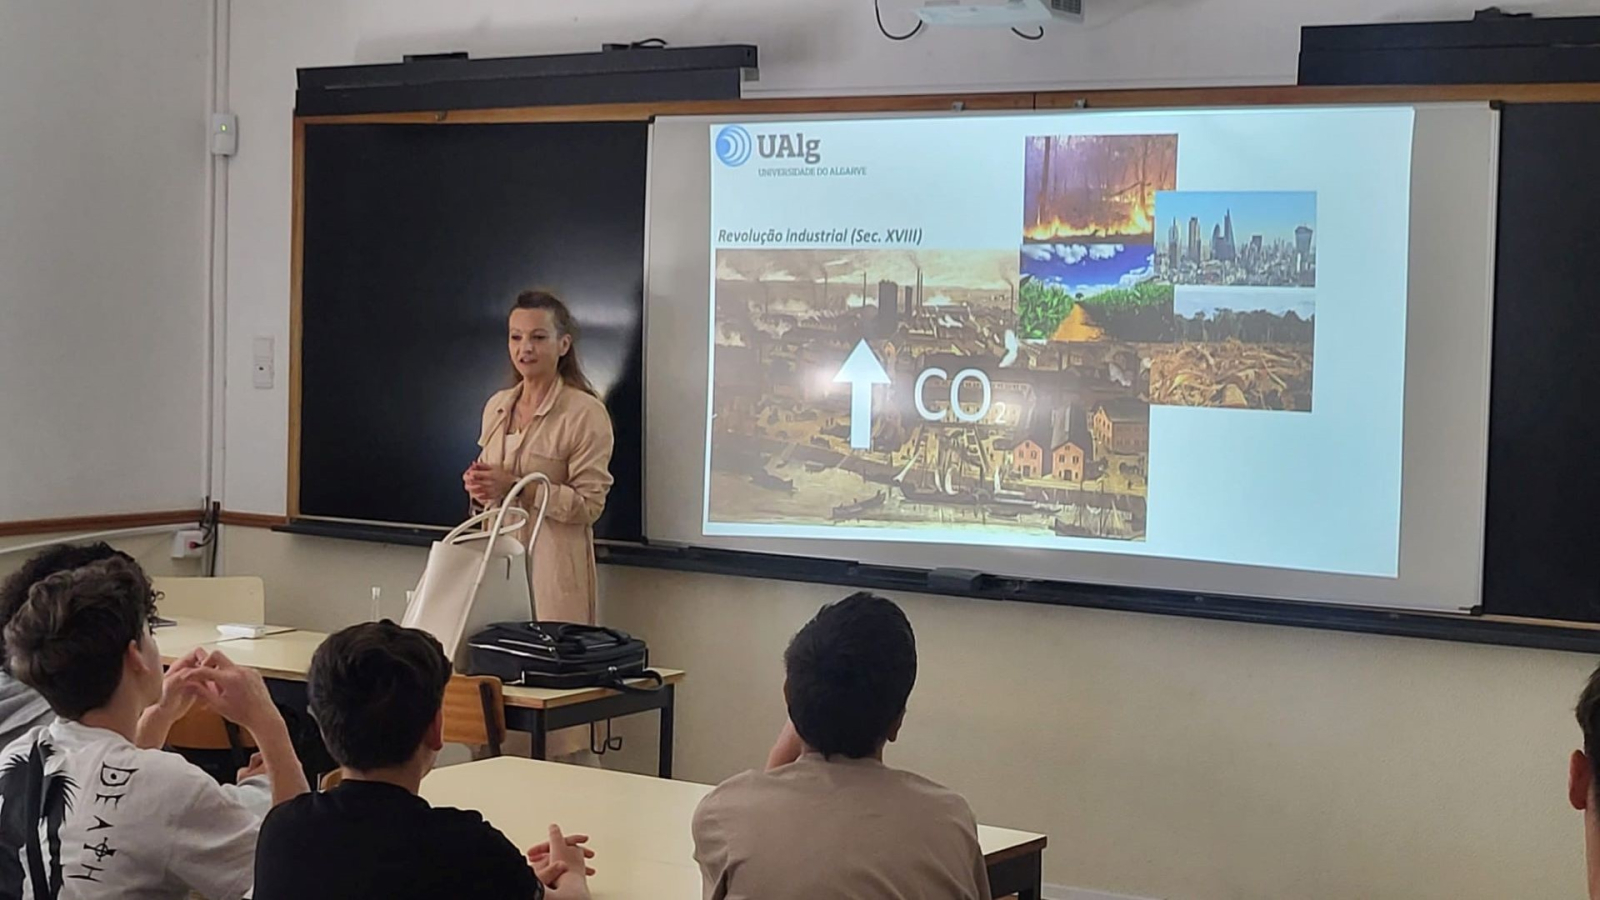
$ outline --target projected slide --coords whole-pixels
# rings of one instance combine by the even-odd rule
[[[1394,577],[1397,565],[1412,110],[1408,108],[1151,113],[712,125],[712,328],[704,533],[714,535],[882,540],[1088,550]]]

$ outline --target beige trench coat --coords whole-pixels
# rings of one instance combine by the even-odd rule
[[[592,623],[596,622],[596,574],[592,526],[602,513],[613,479],[608,468],[614,445],[612,425],[603,402],[580,389],[557,382],[522,433],[511,434],[512,412],[521,392],[521,385],[494,394],[483,412],[479,462],[508,469],[518,478],[539,471],[553,482],[545,520],[529,560],[529,574],[538,620]],[[539,496],[530,486],[520,503],[536,515]],[[526,528],[520,537],[525,543],[530,534]]]

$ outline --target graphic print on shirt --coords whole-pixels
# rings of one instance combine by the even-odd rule
[[[24,882],[32,886],[31,900],[56,900],[63,882],[60,828],[72,806],[76,783],[61,770],[46,777],[46,763],[56,751],[41,735],[26,755],[17,754],[0,765],[0,900],[26,900]],[[42,830],[46,846],[40,846]]]

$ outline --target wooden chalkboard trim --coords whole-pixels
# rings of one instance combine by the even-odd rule
[[[228,511],[221,511],[218,517],[218,522],[224,525],[265,529],[271,529],[285,524],[290,520],[286,515]]]
[[[305,126],[298,118],[292,125],[292,190],[290,268],[289,365],[289,397],[287,476],[286,494],[288,515],[292,517],[299,515],[302,423],[302,356],[303,334],[302,295],[304,246]]]
[[[199,523],[205,515],[201,509],[107,514],[0,522],[0,536],[42,535],[95,532],[173,524]]]

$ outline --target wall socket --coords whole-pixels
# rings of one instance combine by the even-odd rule
[[[171,559],[185,559],[202,557],[204,552],[205,531],[198,529],[187,529],[176,532],[173,536],[171,555]]]
[[[253,385],[255,389],[269,390],[273,388],[275,383],[275,361],[274,338],[270,336],[256,336],[253,340]]]

